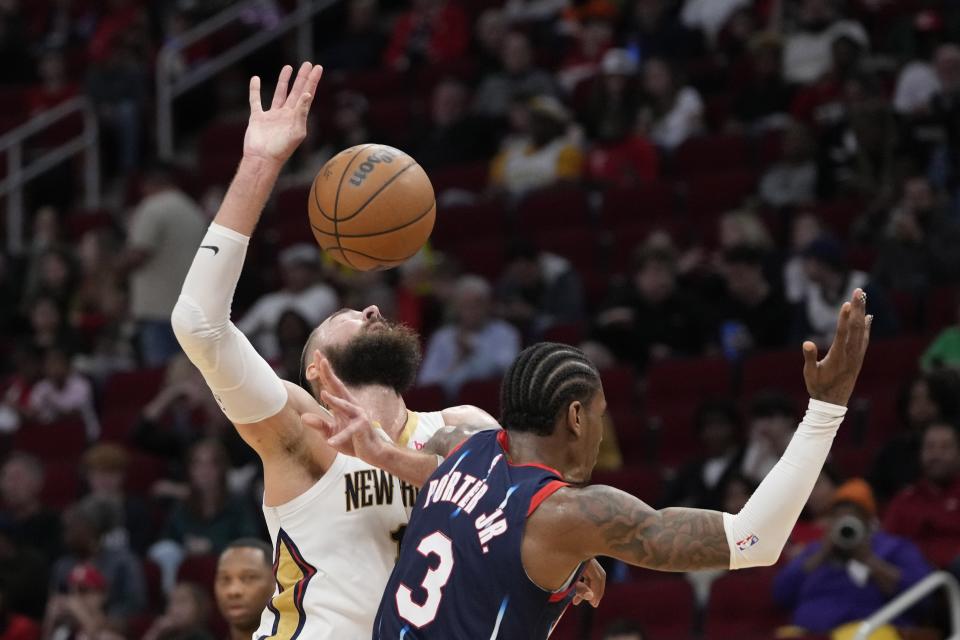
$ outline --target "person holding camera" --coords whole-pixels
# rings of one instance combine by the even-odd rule
[[[892,599],[930,573],[931,569],[918,548],[912,542],[878,530],[876,502],[870,487],[863,479],[852,479],[840,486],[834,495],[825,533],[822,540],[810,545],[778,574],[774,584],[774,598],[782,606],[791,610],[793,624],[812,633],[826,633],[845,624],[865,619]],[[907,626],[912,622],[908,614],[893,621],[896,626]]]

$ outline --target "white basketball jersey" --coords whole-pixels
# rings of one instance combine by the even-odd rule
[[[262,507],[273,543],[277,589],[262,618],[254,640],[370,640],[376,610],[398,555],[400,539],[417,496],[417,489],[381,470],[349,456],[338,455],[323,477],[305,493],[278,507]],[[420,448],[444,424],[440,413],[418,413],[410,410],[400,443],[411,448]]]

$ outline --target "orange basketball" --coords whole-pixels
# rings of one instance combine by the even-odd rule
[[[404,152],[389,146],[377,144],[363,144],[344,150],[332,158],[323,166],[312,185],[308,207],[311,226],[318,244],[336,261],[360,271],[380,270],[396,267],[416,254],[426,242],[434,226],[436,208],[433,187],[427,175],[417,162]]]

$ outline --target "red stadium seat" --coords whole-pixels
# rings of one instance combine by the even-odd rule
[[[82,454],[87,445],[85,429],[83,422],[77,419],[66,419],[48,424],[24,423],[14,435],[11,443],[14,450],[24,451],[38,456],[45,460],[64,459],[76,459]]]
[[[923,316],[923,328],[929,333],[937,332],[960,321],[958,310],[960,306],[960,288],[954,287],[939,287],[926,297],[926,303]]]
[[[165,599],[163,591],[161,568],[152,560],[146,558],[143,562],[143,569],[144,579],[147,588],[148,604],[150,611],[157,613],[162,612]]]
[[[460,264],[465,272],[474,273],[492,279],[498,277],[502,270],[505,262],[504,247],[498,243],[464,243],[449,251],[449,255]]]
[[[240,156],[247,124],[246,118],[242,119],[224,119],[215,121],[206,127],[200,135],[198,143],[198,152],[201,164],[209,158],[217,156],[232,156],[235,164]]]
[[[604,192],[603,204],[601,210],[601,221],[604,226],[617,226],[623,223],[644,223],[648,221],[667,217],[676,210],[676,195],[672,183],[665,181],[658,181],[653,183],[629,189],[609,189]]]
[[[535,233],[534,240],[539,249],[561,256],[569,261],[579,270],[589,268],[597,263],[599,246],[597,232],[593,227],[582,227],[558,230],[554,231],[548,230]]]
[[[925,336],[904,336],[885,340],[872,341],[866,355],[862,371],[857,386],[861,391],[877,387],[888,388],[891,381],[902,380],[918,370],[920,357],[929,342]]]
[[[51,460],[45,464],[44,484],[41,496],[44,505],[58,509],[65,507],[75,501],[80,496],[80,481],[79,472],[76,462],[72,461]]]
[[[580,344],[584,338],[584,326],[580,323],[556,324],[545,331],[543,337],[544,341],[554,342],[576,346]]]
[[[492,415],[499,415],[499,407],[500,403],[499,399],[501,382],[501,377],[486,380],[470,381],[463,385],[458,394],[458,403],[477,406],[486,411]]]
[[[699,441],[696,437],[694,421],[698,404],[680,399],[671,403],[664,403],[646,411],[646,423],[648,431],[648,456],[654,456],[658,463],[673,467],[687,461],[696,455],[699,447]]]
[[[203,587],[208,590],[212,597],[214,594],[213,589],[215,578],[218,558],[214,555],[193,555],[187,556],[179,568],[177,574],[177,582],[190,582]]]
[[[705,636],[708,640],[749,639],[753,638],[766,640],[773,637],[773,630],[787,622],[787,617],[772,600],[772,582],[776,574],[776,568],[757,568],[744,571],[730,572],[713,583],[705,619]]]
[[[349,91],[361,94],[369,99],[371,104],[377,102],[379,98],[392,98],[398,95],[402,95],[407,89],[407,77],[403,74],[387,69],[369,69],[367,70],[351,70],[350,72],[334,73],[332,78],[331,89],[336,92],[343,91]],[[325,74],[324,83],[328,80]]]
[[[444,391],[439,385],[431,385],[427,386],[420,386],[412,388],[404,394],[405,403],[413,410],[420,411],[437,411],[445,408],[449,405]]]
[[[695,615],[694,597],[691,586],[682,577],[664,577],[659,579],[607,585],[603,601],[596,611],[591,638],[598,640],[602,637],[603,629],[613,620],[624,618],[638,621],[653,638],[668,638],[678,640],[691,637]]]
[[[629,466],[616,471],[595,471],[591,478],[591,484],[604,484],[620,489],[649,503],[656,503],[659,499],[662,491],[663,479],[656,468],[644,466]]]
[[[661,402],[681,399],[695,403],[707,397],[730,393],[732,384],[730,364],[723,358],[706,358],[665,360],[654,364],[648,369],[646,394],[648,407],[655,407]]]
[[[606,399],[610,406],[625,407],[633,408],[636,403],[636,376],[633,369],[628,366],[618,366],[601,370],[600,373]]]
[[[654,462],[653,456],[655,452],[651,446],[651,439],[646,416],[632,407],[620,405],[611,405],[607,410],[616,432],[618,444],[625,464],[630,465],[639,465]]]
[[[743,364],[741,383],[741,393],[745,396],[751,396],[759,391],[768,390],[779,390],[791,395],[805,393],[805,388],[802,373],[803,360],[801,350],[794,348],[756,353],[748,357]]]
[[[677,176],[690,176],[702,174],[713,174],[719,170],[727,171],[748,165],[749,149],[746,136],[720,134],[716,135],[706,135],[688,139],[677,150],[672,163]]]
[[[751,169],[724,169],[710,173],[698,174],[687,181],[686,208],[692,214],[700,216],[718,213],[741,206],[744,200],[753,193],[758,177],[757,172]]]
[[[757,152],[759,163],[762,168],[766,168],[780,160],[782,154],[783,138],[783,131],[775,129],[769,129],[760,138],[757,144],[758,149]]]
[[[475,193],[483,192],[488,182],[489,166],[486,162],[476,163],[442,168],[431,171],[430,176],[435,192],[438,196],[448,190],[457,189]]]
[[[518,217],[520,230],[531,236],[548,229],[553,230],[565,228],[583,228],[592,224],[589,215],[589,205],[586,192],[578,188],[565,187],[544,189],[530,194],[521,201],[518,207]]]
[[[140,494],[147,494],[155,482],[164,477],[167,471],[167,461],[157,456],[133,451],[128,451],[130,462],[127,469],[126,487],[131,493]]]
[[[506,233],[507,223],[503,203],[496,201],[469,205],[441,207],[438,211],[434,229],[431,237],[432,241],[438,248],[442,249],[462,243],[476,242],[479,238],[490,239],[500,244]]]
[[[107,380],[103,395],[103,404],[105,408],[116,407],[136,407],[140,409],[150,401],[160,389],[163,379],[164,369],[144,369],[128,372],[116,373]]]

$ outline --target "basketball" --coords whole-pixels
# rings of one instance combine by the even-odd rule
[[[317,242],[337,262],[360,271],[382,270],[398,266],[418,252],[428,239],[434,226],[436,206],[432,184],[422,167],[406,153],[390,146],[375,144],[363,144],[346,149],[329,160],[321,169],[312,185],[308,205],[310,224]]]

